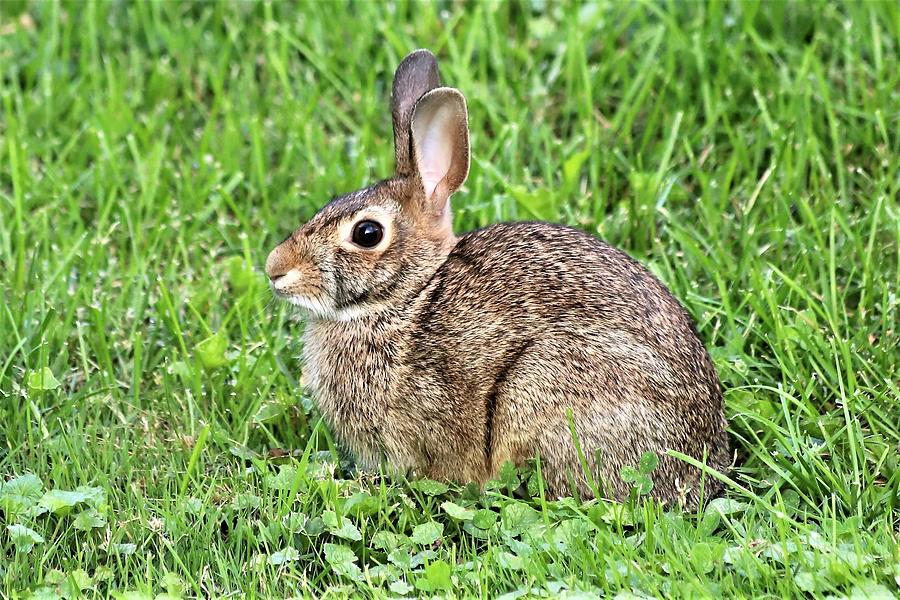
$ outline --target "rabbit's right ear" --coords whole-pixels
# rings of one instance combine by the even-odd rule
[[[396,70],[393,83],[391,105],[395,145],[397,175],[403,177],[410,175],[414,170],[410,137],[412,113],[417,101],[428,92],[440,86],[440,78],[437,61],[429,50],[421,49],[412,52],[403,59]]]
[[[411,126],[412,145],[414,154],[413,160],[424,195],[426,211],[444,220],[444,224],[449,227],[449,198],[466,180],[470,164],[468,122],[465,97],[458,90],[451,88],[439,88],[429,92],[419,100],[414,109]]]

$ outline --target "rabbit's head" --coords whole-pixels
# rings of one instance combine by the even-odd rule
[[[455,244],[449,198],[465,181],[469,167],[469,147],[466,102],[460,91],[441,86],[436,59],[428,50],[418,50],[408,55],[396,69],[392,92],[392,113],[396,158],[396,175],[357,192],[335,198],[271,252],[265,266],[275,294],[309,311],[313,317],[340,320],[356,318],[383,307],[390,307],[419,288],[443,261]]]

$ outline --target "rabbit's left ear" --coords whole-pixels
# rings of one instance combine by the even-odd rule
[[[449,213],[448,201],[451,194],[457,190],[466,180],[470,163],[466,100],[458,90],[451,88],[437,88],[427,93],[417,102],[413,111],[411,126],[413,158],[425,196],[425,208],[438,217]]]
[[[391,108],[395,142],[396,164],[396,172],[398,176],[405,177],[411,174],[414,168],[412,163],[410,137],[410,127],[413,110],[418,100],[428,92],[440,86],[440,78],[437,60],[431,52],[421,48],[408,54],[398,66],[396,70],[392,87]]]

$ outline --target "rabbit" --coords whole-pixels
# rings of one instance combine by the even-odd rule
[[[459,90],[441,86],[437,60],[428,50],[417,50],[405,57],[395,72],[391,100],[396,167],[395,176],[333,200],[270,252],[265,268],[275,295],[306,310],[301,353],[305,385],[336,438],[364,470],[386,469],[388,473],[481,485],[496,477],[507,460],[519,466],[537,456],[547,498],[577,494],[580,498],[628,499],[632,487],[621,476],[623,467],[636,466],[645,452],[654,452],[659,458],[649,495],[662,503],[693,508],[722,489],[719,480],[666,453],[675,450],[724,472],[730,463],[721,389],[717,373],[689,315],[661,282],[627,254],[579,230],[542,222],[499,223],[456,237],[453,231],[450,198],[466,180],[470,164],[467,104]]]

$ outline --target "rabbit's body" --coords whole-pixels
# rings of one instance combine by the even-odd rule
[[[595,479],[604,495],[622,500],[629,489],[620,477],[622,466],[635,466],[646,451],[659,456],[652,495],[660,500],[696,506],[702,493],[711,497],[721,486],[713,477],[701,484],[699,470],[666,454],[673,449],[722,471],[730,463],[717,374],[686,312],[659,281],[627,255],[582,232],[546,223],[499,224],[455,238],[448,199],[466,178],[469,161],[466,105],[459,91],[440,87],[436,62],[429,52],[416,51],[403,60],[395,76],[392,104],[397,165],[396,176],[331,202],[269,254],[266,269],[276,294],[309,311],[303,350],[305,382],[335,434],[363,466],[388,468],[430,478],[485,483],[508,461],[518,464],[539,455],[547,494],[556,497],[577,490],[582,497],[594,495],[588,480]]]

